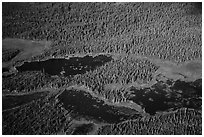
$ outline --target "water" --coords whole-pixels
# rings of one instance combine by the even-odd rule
[[[154,89],[144,89],[138,90],[134,88],[132,88],[131,91],[134,91],[134,96],[129,98],[129,100],[131,100],[136,103],[140,105],[144,108],[146,112],[152,115],[156,113],[156,111],[163,111],[169,108],[169,105],[164,102],[167,101],[175,101],[171,99],[165,97],[166,93],[164,90],[158,88]]]
[[[123,107],[118,107],[110,106],[106,104],[102,101],[92,97],[90,94],[85,92],[86,91],[69,90],[65,90],[58,98],[65,108],[66,109],[70,109],[70,108],[78,115],[76,116],[81,116],[85,118],[93,119],[101,122],[116,123],[132,118],[136,118],[139,116],[135,110],[135,114],[121,113],[119,109]]]
[[[9,68],[2,68],[2,74],[4,72],[8,72],[9,70]]]
[[[51,59],[43,61],[30,62],[26,62],[22,65],[16,68],[17,70],[21,72],[24,71],[41,71],[51,75],[60,75],[69,76],[78,74],[82,74],[86,72],[87,71],[94,70],[96,67],[101,66],[107,62],[111,61],[112,59],[113,58],[104,55],[100,55],[93,57],[88,55],[84,57],[72,57],[68,59]]]
[[[147,88],[141,89],[139,90],[133,87],[132,87],[131,91],[134,91],[133,96],[129,97],[129,99],[145,108],[145,111],[150,114],[153,115],[157,112],[161,111],[165,111],[169,109],[176,109],[181,107],[185,107],[197,109],[200,109],[202,104],[202,100],[198,98],[203,96],[202,95],[202,80],[200,79],[193,82],[186,82],[177,80],[174,83],[170,88],[168,87],[171,82],[166,83],[162,82],[159,82],[151,87],[152,88]]]
[[[175,82],[172,88],[171,89],[175,91],[181,90],[182,92],[183,90],[183,96],[187,98],[190,97],[191,97],[192,94],[195,94],[199,96],[202,96],[202,79],[199,79],[193,82],[191,82],[179,81],[179,80]]]
[[[88,123],[90,124],[83,124],[75,128],[74,133],[73,131],[72,135],[85,135],[93,130],[94,126],[92,123]]]

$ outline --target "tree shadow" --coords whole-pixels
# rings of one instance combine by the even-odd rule
[[[187,12],[187,14],[192,15],[202,15],[202,2],[193,2],[192,4],[192,8],[188,10],[190,11]]]

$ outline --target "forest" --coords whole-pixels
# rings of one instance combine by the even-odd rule
[[[166,74],[172,71],[171,65],[174,64],[176,69],[183,64],[199,60],[202,60],[202,2],[89,2],[2,2],[2,45],[6,45],[4,40],[13,39],[12,45],[18,44],[15,48],[10,48],[2,46],[2,95],[3,105],[6,109],[2,110],[2,134],[7,135],[48,135],[69,134],[122,135],[202,135],[202,77],[196,81],[185,81],[187,76],[181,74]],[[102,54],[112,59],[108,61],[102,60],[103,64],[92,69],[72,75],[66,76],[61,73],[58,75],[50,75],[43,70],[19,71],[17,68],[24,65],[24,63],[45,61],[51,59],[65,59],[89,56],[97,56]],[[82,92],[86,93],[87,100],[93,100],[104,103],[102,107],[108,106],[115,112],[112,114],[117,116],[122,113],[132,116],[128,119],[118,119],[123,122],[110,123],[98,121],[101,117],[95,118],[77,113],[74,106],[65,106],[59,99],[67,89],[74,91],[73,96],[77,98],[75,92]],[[169,98],[174,97],[178,103],[174,107],[151,114],[145,111],[144,102],[135,103],[130,97],[139,96],[139,90],[144,91],[142,97],[146,97],[148,93],[155,92],[154,96],[161,96],[161,91],[165,92],[165,98]],[[157,90],[153,91],[155,85],[161,83],[165,83]],[[174,81],[178,75],[183,85],[175,85],[179,81]],[[20,48],[19,47],[19,41],[27,43]],[[154,103],[154,97],[151,97],[147,101]],[[78,67],[87,68],[90,66],[83,66],[81,62]],[[188,92],[184,91],[185,87],[191,87]],[[94,105],[90,108],[100,108],[100,106]],[[135,93],[129,89],[135,88]],[[95,63],[87,60],[88,64]],[[165,66],[160,65],[165,62],[167,62]],[[136,106],[141,109],[132,109]],[[190,64],[188,68],[194,68]],[[173,86],[177,86],[177,89],[173,89]],[[71,95],[66,99],[70,100]],[[77,67],[72,69],[77,71]],[[73,105],[79,105],[74,102]],[[77,58],[75,62],[79,62]],[[166,77],[170,75],[173,77]],[[177,102],[170,102],[174,104]]]

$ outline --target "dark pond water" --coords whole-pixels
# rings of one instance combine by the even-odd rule
[[[85,73],[87,71],[94,70],[96,67],[101,66],[107,62],[111,61],[112,59],[111,57],[103,55],[99,55],[94,57],[88,55],[84,57],[72,57],[68,59],[51,59],[43,61],[30,62],[26,62],[22,65],[16,68],[17,70],[21,72],[24,71],[42,71],[51,75],[63,75],[68,76],[72,75],[81,74]]]
[[[7,68],[2,68],[2,72],[8,72],[10,70]]]
[[[83,124],[75,128],[74,132],[71,134],[76,135],[85,135],[90,132],[94,129],[94,125],[91,123],[87,124]]]
[[[174,109],[182,107],[194,108],[195,109],[200,109],[202,104],[202,100],[198,97],[202,97],[202,80],[200,79],[193,82],[176,81],[171,87],[168,87],[171,82],[166,83],[160,82],[154,85],[150,88],[146,88],[142,89],[139,90],[133,87],[132,87],[131,91],[134,91],[133,96],[129,97],[129,100],[131,100],[140,105],[144,108],[146,112],[152,115],[159,111],[164,111],[170,109]]]
[[[181,90],[183,95],[183,96],[187,98],[187,97],[191,97],[192,94],[196,94],[198,96],[202,97],[202,79],[199,79],[193,82],[177,81],[174,83],[173,87],[170,88],[175,91]]]
[[[89,93],[84,92],[86,91],[69,90],[65,90],[58,98],[59,98],[60,102],[62,102],[65,109],[70,109],[70,108],[79,116],[83,116],[84,118],[93,119],[101,122],[116,123],[123,121],[128,119],[135,118],[139,117],[139,114],[136,114],[137,112],[131,109],[129,109],[135,112],[135,114],[131,114],[131,115],[127,113],[121,112],[120,108],[122,108],[123,107],[118,107],[110,106],[106,104],[105,105],[103,101],[93,98]]]
[[[30,102],[34,100],[36,100],[40,98],[44,97],[49,93],[47,92],[39,92],[30,94],[22,95],[11,95],[3,96],[2,99],[2,109],[4,110],[13,108],[19,106],[23,105]]]

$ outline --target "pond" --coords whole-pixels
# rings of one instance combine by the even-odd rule
[[[139,116],[139,114],[134,110],[126,108],[125,110],[127,109],[133,112],[133,111],[136,113],[131,113],[131,114],[123,112],[122,111],[124,110],[119,110],[123,108],[124,107],[117,107],[108,105],[104,103],[104,101],[94,98],[88,93],[84,91],[72,90],[66,90],[61,94],[60,94],[58,98],[59,100],[63,105],[65,109],[69,109],[71,108],[77,116],[81,116],[84,118],[92,119],[101,122],[116,123],[129,119],[134,118],[138,118]]]
[[[161,81],[149,88],[139,89],[139,90],[134,87],[131,88],[131,91],[133,91],[133,95],[128,98],[129,99],[145,108],[145,111],[150,114],[153,115],[157,112],[161,111],[172,110],[183,107],[198,109],[200,109],[202,104],[202,101],[200,97],[202,97],[202,79],[199,79],[193,82],[187,82],[178,80],[173,83],[173,85],[169,85],[167,84],[172,82],[165,83]]]
[[[89,124],[83,124],[79,126],[76,127],[72,134],[73,135],[85,135],[90,132],[94,129],[94,125],[91,123],[87,123]]]
[[[2,74],[4,72],[8,72],[9,70],[9,68],[2,68]]]
[[[44,61],[26,62],[22,65],[18,67],[16,67],[17,70],[21,72],[24,71],[41,71],[51,75],[60,75],[69,76],[78,74],[82,74],[88,71],[94,70],[96,67],[104,65],[107,61],[108,62],[112,60],[112,57],[104,55],[100,55],[93,57],[88,55],[84,57],[72,57],[68,59],[59,58],[57,59],[49,59]]]

